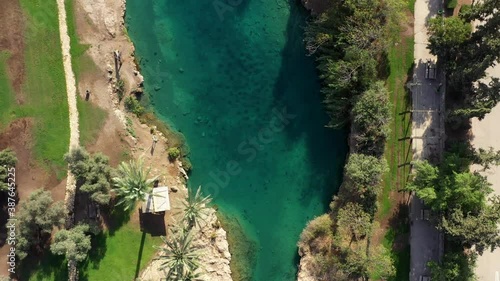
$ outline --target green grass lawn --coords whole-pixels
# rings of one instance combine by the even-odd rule
[[[60,179],[65,175],[65,164],[62,157],[69,147],[69,115],[60,41],[57,11],[57,5],[55,0],[21,0],[20,2],[27,19],[26,23],[25,44],[25,78],[23,89],[27,101],[20,109],[18,117],[34,117],[36,124],[34,131],[34,153],[37,159],[46,167],[55,171]]]
[[[98,249],[104,251],[101,256],[103,258],[99,260],[99,255],[94,255],[94,258],[90,258],[86,265],[83,273],[84,277],[82,280],[96,281],[105,280],[133,280],[137,272],[145,267],[152,258],[156,251],[155,246],[160,246],[162,241],[160,237],[152,237],[148,234],[145,235],[143,240],[143,233],[136,229],[130,225],[125,225],[113,234],[112,236],[108,233],[104,235],[102,242],[105,245],[100,245]]]
[[[92,249],[89,254],[89,258],[80,265],[80,280],[98,281],[107,280],[134,280],[137,270],[143,270],[156,252],[155,246],[161,245],[161,237],[153,237],[146,233],[143,240],[143,233],[130,223],[128,223],[111,234],[108,232],[94,237],[92,241]],[[67,280],[67,272],[66,261],[61,257],[55,256],[47,252],[40,262],[37,266],[32,266],[34,270],[23,273],[22,280],[39,281]]]
[[[387,86],[390,92],[390,98],[393,106],[391,130],[386,146],[385,157],[389,166],[389,172],[384,176],[383,191],[379,201],[379,218],[383,219],[388,215],[394,204],[389,195],[391,191],[397,191],[401,189],[405,186],[410,169],[409,163],[412,159],[410,138],[411,134],[411,118],[408,111],[411,109],[410,98],[406,86],[408,74],[410,78],[413,67],[414,45],[414,41],[413,37],[407,37],[404,44],[399,44],[390,48],[388,54],[390,69],[390,74],[387,80]]]

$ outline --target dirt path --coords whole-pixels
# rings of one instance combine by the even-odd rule
[[[57,0],[59,22],[60,38],[62,49],[63,61],[66,83],[69,110],[70,132],[70,141],[69,148],[79,147],[79,130],[78,115],[76,93],[76,85],[75,76],[72,67],[70,48],[70,38],[68,34],[66,10],[64,0]],[[65,203],[67,210],[71,210],[71,214],[68,217],[68,222],[72,221],[72,213],[74,201],[75,190],[76,186],[74,177],[68,169],[68,175],[67,179]]]

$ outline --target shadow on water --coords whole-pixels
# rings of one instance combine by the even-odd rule
[[[334,130],[325,127],[329,118],[323,108],[313,104],[322,104],[323,97],[320,92],[321,84],[317,75],[314,57],[307,57],[304,45],[304,29],[308,13],[298,1],[288,0],[291,10],[291,15],[288,20],[286,32],[286,43],[283,50],[280,72],[273,91],[276,103],[283,104],[293,114],[297,116],[290,126],[285,127],[288,139],[293,140],[305,139],[308,151],[309,161],[313,166],[314,175],[311,175],[308,188],[303,189],[301,204],[307,207],[311,199],[321,193],[325,211],[334,193],[340,185],[342,178],[337,176],[342,173],[347,151],[347,129]],[[284,95],[290,88],[291,83],[295,91],[300,91],[299,95]],[[297,68],[297,65],[303,65],[305,68]],[[311,123],[312,120],[319,123]],[[308,104],[313,106],[303,106]]]

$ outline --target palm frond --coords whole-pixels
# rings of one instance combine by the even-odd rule
[[[150,168],[144,170],[143,163],[143,159],[140,158],[136,161],[132,160],[128,162],[121,162],[117,170],[118,176],[113,178],[114,186],[113,190],[120,199],[117,205],[124,205],[125,210],[127,210],[135,207],[136,202],[144,200],[149,193],[151,195],[153,184],[157,177],[149,178]]]

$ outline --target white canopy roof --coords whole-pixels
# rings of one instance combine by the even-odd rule
[[[142,205],[142,211],[145,213],[154,213],[163,212],[171,209],[170,205],[169,196],[169,188],[165,186],[159,187],[153,188],[152,194],[147,195]]]

